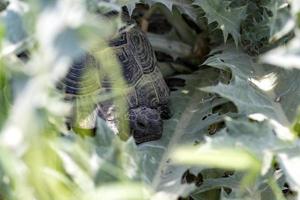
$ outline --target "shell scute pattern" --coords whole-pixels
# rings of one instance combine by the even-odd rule
[[[123,74],[128,83],[129,84],[133,84],[137,82],[143,74],[143,73],[140,68],[138,63],[136,61],[133,54],[132,53],[128,48],[127,45],[122,45],[124,46],[118,46],[116,49],[116,53],[119,60],[123,67]]]
[[[139,104],[139,106],[147,106],[151,108],[155,108],[159,104],[159,100],[157,95],[156,93],[156,89],[152,83],[148,76],[143,76],[141,80],[139,81],[135,87],[136,87],[136,91]]]
[[[124,77],[128,84],[128,94],[123,97],[127,99],[129,109],[128,114],[128,118],[130,122],[131,131],[137,143],[158,139],[161,137],[163,125],[162,119],[168,119],[163,117],[162,113],[169,113],[167,109],[162,110],[161,108],[168,107],[169,90],[157,65],[157,61],[151,45],[146,36],[142,31],[135,27],[130,29],[125,32],[121,32],[119,37],[109,43],[114,50],[122,68]],[[65,92],[75,98],[74,105],[78,104],[74,115],[78,115],[77,120],[80,128],[85,129],[89,129],[96,126],[95,122],[96,118],[95,113],[104,119],[109,123],[114,124],[115,117],[114,115],[116,108],[112,101],[96,102],[98,99],[89,94],[100,94],[103,92],[111,92],[111,87],[110,80],[106,80],[105,77],[101,77],[101,84],[99,78],[99,73],[93,73],[100,67],[96,62],[92,55],[88,54],[74,62],[65,78],[61,83]],[[79,101],[91,102],[90,98],[95,100],[88,106],[82,105]]]
[[[155,89],[157,96],[160,105],[165,104],[167,104],[169,100],[169,89],[166,84],[161,73],[157,67],[156,67],[152,74],[151,73],[152,79],[152,84],[156,86]]]
[[[123,67],[123,71],[125,79],[127,80],[128,84],[134,87],[135,92],[128,94],[130,98],[127,98],[129,103],[129,107],[146,106],[153,108],[157,107],[160,104],[167,103],[169,95],[169,91],[157,66],[157,61],[153,50],[149,41],[148,41],[146,36],[143,32],[136,28],[132,28],[127,32],[127,44],[122,41],[124,41],[124,32],[119,39],[123,42],[117,44],[120,46],[115,47],[116,53]]]
[[[99,80],[97,75],[92,72],[96,69],[97,71],[94,59],[89,55],[85,55],[81,57],[79,58],[81,59],[76,59],[73,63],[64,79],[58,83],[58,88],[64,90],[66,94],[75,96],[92,93],[100,89],[100,85]]]
[[[144,74],[151,73],[154,69],[156,65],[156,58],[153,51],[150,43],[147,39],[145,34],[141,31],[140,31],[135,28],[133,28],[128,34],[129,39],[127,40],[129,41],[128,48],[129,49],[131,50],[133,55],[135,55],[134,58],[135,58]]]

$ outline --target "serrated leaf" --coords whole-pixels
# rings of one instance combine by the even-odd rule
[[[195,5],[201,6],[201,8],[205,11],[205,15],[208,20],[208,23],[216,22],[218,23],[218,27],[223,31],[224,41],[226,42],[229,34],[232,35],[236,45],[239,43],[240,39],[240,24],[242,20],[246,18],[246,8],[245,6],[236,8],[231,8],[230,5],[231,1],[217,0],[196,0],[192,3]]]
[[[286,34],[291,31],[293,27],[293,23],[290,23],[291,19],[291,16],[288,8],[288,4],[286,1],[282,0],[272,0],[267,3],[269,4],[261,5],[266,8],[270,11],[272,12],[272,16],[268,17],[269,19],[270,40],[274,42],[275,41],[279,39]],[[285,29],[287,30],[282,30]]]
[[[299,62],[300,60],[300,48],[299,44],[300,38],[298,31],[298,29],[295,29],[296,34],[294,38],[292,39],[285,45],[280,46],[266,53],[261,57],[261,61],[270,64],[280,67],[289,68],[300,68]],[[292,19],[286,20],[286,23],[285,23],[287,27],[282,28],[282,30],[280,30],[281,35],[291,32],[294,28],[298,28],[294,26],[297,25],[297,20],[299,20],[299,2],[297,1],[292,1],[291,4],[291,15],[294,15],[294,19]]]
[[[224,177],[212,179],[208,179],[204,180],[202,185],[195,191],[191,194],[192,197],[196,199],[200,198],[201,200],[201,196],[203,195],[203,192],[208,191],[214,189],[222,188],[223,187],[230,188],[233,190],[237,190],[240,186],[241,176],[235,174],[233,175],[228,177]]]
[[[228,85],[220,83],[216,86],[208,87],[202,89],[209,92],[214,92],[219,94],[224,97],[229,99],[234,102],[238,107],[240,113],[248,115],[254,113],[261,112],[265,114],[270,117],[275,115],[274,110],[271,105],[274,99],[271,99],[253,84],[248,80],[252,76],[254,64],[249,56],[238,51],[233,49],[227,49],[220,54],[217,54],[209,58],[205,63],[207,65],[227,70],[231,69],[233,73],[233,79]]]
[[[186,171],[186,167],[179,166],[175,166],[170,156],[173,148],[180,144],[192,144],[202,140],[203,136],[207,131],[207,127],[211,123],[214,123],[222,118],[222,115],[217,117],[208,115],[213,107],[221,104],[217,101],[211,103],[212,98],[207,96],[197,88],[214,82],[212,82],[217,74],[213,69],[207,69],[191,75],[181,76],[177,77],[185,80],[186,85],[184,88],[180,88],[176,91],[171,93],[172,110],[175,112],[173,116],[170,120],[164,122],[164,130],[162,138],[160,140],[146,143],[139,146],[140,155],[142,164],[142,170],[144,174],[144,181],[148,184],[156,191],[156,195],[162,195],[166,198],[172,199],[176,199],[181,195],[185,195],[196,187],[194,184],[182,184],[181,181],[182,174]]]
[[[291,164],[290,162],[298,163],[298,156],[290,152],[289,148],[293,149],[297,147],[297,142],[293,144],[280,139],[294,138],[292,137],[285,137],[292,134],[288,129],[296,114],[296,109],[299,105],[299,98],[300,90],[298,80],[299,74],[298,70],[289,71],[255,63],[252,58],[236,49],[226,48],[220,48],[213,51],[213,55],[207,60],[205,64],[221,69],[226,70],[230,69],[233,77],[231,81],[228,85],[224,84],[219,84],[216,86],[206,88],[203,90],[216,92],[222,96],[231,100],[235,103],[242,114],[247,115],[254,113],[259,113],[266,116],[262,119],[270,121],[271,125],[261,127],[246,121],[243,127],[230,128],[231,121],[226,123],[227,127],[226,131],[229,135],[235,133],[232,137],[233,143],[237,143],[255,154],[259,157],[264,160],[262,171],[267,172],[273,156],[278,154],[279,162],[286,167],[285,171],[291,179],[291,183],[298,189],[299,183],[294,179],[290,177],[294,176],[297,177],[296,170],[290,166],[298,164]],[[226,146],[228,139],[222,138],[216,146]],[[219,141],[215,139],[222,136],[216,136],[212,143]],[[244,135],[242,134],[250,131],[252,136],[250,134]],[[254,117],[254,119],[259,120],[259,117]],[[264,139],[264,135],[270,137]],[[284,137],[279,137],[282,133]],[[245,136],[250,138],[241,138]],[[277,136],[273,136],[275,132]]]
[[[173,8],[173,6],[176,6],[184,13],[191,16],[194,20],[197,17],[195,12],[191,5],[192,1],[193,0],[120,0],[118,3],[121,5],[126,5],[126,6],[128,9],[130,15],[131,15],[135,7],[135,4],[140,3],[144,3],[149,5],[152,6],[158,3],[159,3],[166,6],[171,12]]]
[[[206,143],[202,146],[193,148],[193,150],[189,150],[184,148],[174,152],[173,157],[176,161],[180,163],[209,165],[215,167],[243,170],[256,168],[260,166],[259,162],[262,162],[263,158],[268,158],[268,154],[284,147],[286,147],[284,142],[273,134],[272,127],[269,123],[265,121],[260,123],[247,121],[249,120],[241,119],[235,120],[228,118],[226,121],[226,128],[216,134],[216,136],[212,138],[207,138]],[[271,160],[264,164],[270,165]],[[238,161],[233,161],[236,159],[241,159]],[[264,167],[269,168],[269,166]]]
[[[181,7],[181,6],[183,7],[188,6],[190,5],[192,1],[190,0],[144,0],[144,2],[152,6],[153,4],[160,3],[164,5],[165,5],[171,12],[174,5]]]
[[[226,121],[226,127],[211,138],[206,138],[206,142],[200,145],[191,148],[181,147],[174,151],[173,156],[174,161],[183,164],[188,164],[238,170],[244,170],[249,173],[240,174],[243,175],[238,179],[234,179],[235,183],[238,182],[240,186],[252,179],[252,182],[259,175],[261,174],[260,181],[256,182],[257,186],[246,185],[248,188],[246,194],[239,192],[237,193],[237,197],[241,198],[241,195],[245,195],[243,199],[246,198],[252,199],[253,195],[259,197],[266,190],[262,186],[267,179],[268,181],[268,176],[273,176],[269,174],[274,156],[284,148],[289,148],[290,144],[283,141],[274,135],[272,126],[268,121],[258,122],[249,121],[248,119],[238,119],[236,120],[228,118]],[[228,187],[232,190],[240,190],[241,188],[234,185],[223,185],[224,187]],[[201,187],[197,190],[201,191]]]
[[[238,107],[241,114],[250,115],[248,114],[259,113],[263,113],[270,117],[275,116],[276,118],[275,112],[272,106],[271,105],[273,101],[273,100],[263,95],[261,91],[257,90],[256,89],[254,85],[254,87],[250,85],[249,86],[249,82],[245,82],[244,80],[237,76],[234,80],[230,85],[226,85],[221,83],[217,85],[219,86],[213,87],[208,87],[203,89],[206,91],[217,93],[224,97],[229,99],[235,102],[235,103]],[[247,94],[243,95],[243,91],[247,91]],[[239,96],[236,95],[239,94]]]
[[[277,44],[282,42],[287,39],[284,37],[289,37],[292,31],[294,24],[289,11],[288,3],[283,0],[265,0],[263,1],[247,1],[247,15],[246,19],[242,21],[241,28],[241,43],[243,47],[249,54],[254,55],[258,55],[262,52],[274,47]],[[242,1],[235,1],[236,5],[234,6],[240,6],[245,3]]]
[[[211,92],[215,92],[229,99],[235,103],[241,113],[247,115],[255,113],[260,113],[270,118],[278,121],[284,125],[289,126],[295,116],[295,111],[291,113],[291,110],[297,107],[299,101],[294,100],[300,98],[299,94],[300,88],[296,82],[299,72],[295,71],[285,71],[278,68],[274,68],[254,63],[251,57],[234,48],[223,48],[219,49],[215,49],[223,52],[218,53],[209,58],[205,63],[207,65],[225,70],[231,69],[234,77],[228,85],[220,83],[216,86],[204,88],[205,91]],[[290,94],[291,96],[286,96],[286,92]],[[281,101],[285,99],[286,102]]]

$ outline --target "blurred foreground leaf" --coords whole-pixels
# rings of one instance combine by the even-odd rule
[[[182,147],[184,148],[179,149],[174,152],[173,157],[174,161],[182,164],[195,165],[205,165],[211,167],[223,168],[226,169],[245,170],[253,168],[258,168],[254,166],[259,166],[259,162],[255,160],[255,158],[248,153],[242,150],[236,149],[228,149],[224,148],[220,149],[209,148],[211,149],[199,148],[193,148],[191,149]]]

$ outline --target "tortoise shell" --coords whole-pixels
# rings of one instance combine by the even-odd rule
[[[160,105],[168,104],[169,93],[169,89],[166,84],[158,67],[156,58],[149,41],[143,32],[137,28],[133,28],[128,31],[121,33],[121,36],[111,42],[111,46],[114,47],[117,56],[121,64],[124,77],[130,87],[134,87],[128,95],[128,103],[130,108],[141,106],[146,106],[152,108],[156,108]]]
[[[133,131],[137,143],[143,142],[160,138],[162,131],[162,119],[168,118],[169,114],[168,106],[169,90],[157,65],[157,61],[153,50],[145,34],[139,28],[135,27],[125,31],[121,31],[118,37],[110,41],[110,45],[114,50],[122,68],[123,75],[130,88],[129,92],[126,96],[129,109],[130,126]],[[103,89],[109,91],[111,86],[109,81],[100,81],[98,72],[99,66],[91,54],[85,54],[79,58],[75,60],[65,78],[58,84],[58,88],[63,89],[66,94],[66,98],[74,102],[73,116],[79,123],[70,126],[78,126],[84,129],[92,129],[96,127],[95,123],[97,115],[108,121],[113,121],[109,112],[112,102],[100,102],[94,97],[103,92]],[[85,100],[92,102],[87,105],[81,104]]]

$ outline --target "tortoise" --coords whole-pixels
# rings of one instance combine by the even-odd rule
[[[155,54],[144,32],[135,25],[131,28],[127,29],[120,29],[118,37],[110,41],[110,45],[114,50],[117,57],[121,65],[124,78],[131,89],[126,97],[128,105],[128,118],[131,131],[137,144],[161,138],[163,130],[163,119],[170,119],[170,112],[168,104],[169,100],[169,89],[157,65]],[[89,54],[84,54],[74,61],[63,81],[60,82],[59,89],[64,88],[67,98],[72,100],[85,99],[92,97],[88,94],[98,93],[101,88],[96,85],[97,80],[93,74],[85,73],[88,69],[97,68],[96,62],[93,56]],[[112,101],[102,103],[95,102],[92,109],[86,108],[79,106],[79,112],[78,108],[73,110],[73,119],[75,115],[84,115],[84,117],[77,117],[81,119],[75,124],[73,120],[70,120],[70,126],[75,130],[82,129],[95,130],[96,126],[96,117],[99,116],[111,124],[115,123],[115,118],[111,112]],[[102,81],[101,86],[109,91],[110,87],[109,81]]]

